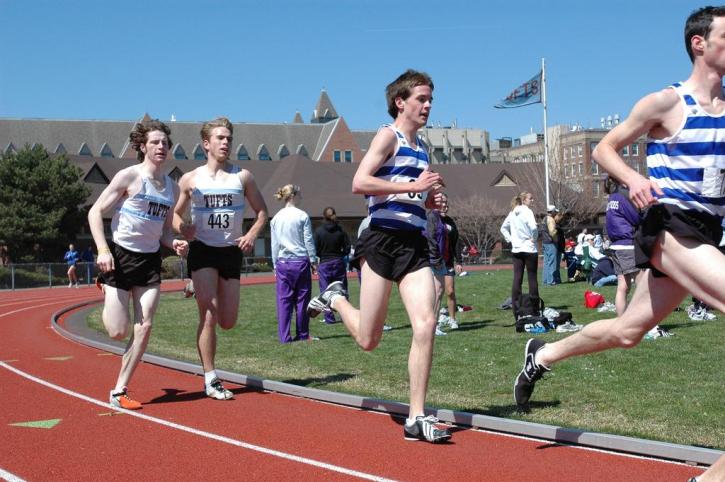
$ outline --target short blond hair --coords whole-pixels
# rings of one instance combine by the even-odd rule
[[[227,128],[230,132],[230,134],[233,134],[233,126],[229,119],[225,117],[219,117],[215,119],[204,123],[201,129],[200,134],[203,141],[207,141],[211,138],[211,133],[214,128],[221,127]]]

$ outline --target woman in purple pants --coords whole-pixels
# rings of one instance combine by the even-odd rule
[[[280,343],[311,339],[309,333],[309,316],[305,310],[311,298],[311,270],[316,272],[316,253],[312,233],[311,222],[308,214],[297,207],[301,200],[300,186],[289,184],[276,191],[275,198],[284,202],[285,206],[273,217],[271,224],[272,259],[276,275],[278,330]],[[296,336],[291,338],[290,327],[293,310],[296,316]]]
[[[320,260],[318,271],[320,292],[324,291],[331,282],[338,281],[342,283],[343,289],[347,291],[347,270],[345,258],[350,253],[350,243],[348,235],[337,222],[336,212],[333,207],[326,207],[323,212],[324,223],[315,230],[313,235],[316,251]],[[335,323],[334,315],[329,311],[324,317],[324,321],[329,324]]]

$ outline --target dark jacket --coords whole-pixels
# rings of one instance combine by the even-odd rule
[[[463,246],[459,242],[459,232],[457,226],[454,221],[450,216],[444,215],[441,218],[447,229],[446,248],[444,254],[444,261],[447,268],[453,268],[455,264],[461,264],[462,260],[461,251]]]
[[[341,258],[349,254],[350,248],[350,243],[348,235],[344,231],[338,223],[326,221],[313,232],[313,237],[317,254],[321,262]]]
[[[445,240],[447,231],[439,212],[435,210],[429,210],[427,213],[427,224],[424,233],[428,241],[429,257],[430,264],[432,268],[439,269],[445,268],[444,257]]]

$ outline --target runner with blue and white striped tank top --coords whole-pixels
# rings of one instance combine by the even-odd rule
[[[120,201],[116,208],[111,225],[114,243],[130,251],[141,253],[154,253],[160,249],[160,240],[166,218],[175,201],[173,187],[173,180],[168,176],[163,177],[164,188],[160,190],[148,176],[141,177],[142,186],[139,192]]]
[[[191,210],[192,223],[196,226],[196,239],[209,246],[220,247],[237,245],[237,240],[242,234],[242,227],[244,207],[244,189],[238,173],[240,168],[231,165],[227,175],[219,179],[210,177],[205,168],[199,169],[196,178],[196,184],[191,194],[192,205]]]
[[[673,205],[685,210],[694,210],[720,217],[725,216],[725,112],[719,115],[713,115],[706,112],[687,88],[681,83],[676,83],[671,86],[679,96],[683,104],[684,116],[680,129],[667,139],[647,139],[647,164],[649,177],[657,183],[665,194],[658,199],[660,203]]]
[[[426,225],[426,214],[425,203],[427,196],[427,192],[367,196],[368,202],[368,211],[371,217],[370,225],[390,229],[411,230],[422,231]],[[421,138],[416,135],[416,146],[410,146],[403,133],[390,124],[385,124],[380,129],[390,129],[395,133],[397,141],[397,147],[393,155],[375,172],[374,176],[381,179],[392,182],[415,182],[422,172],[429,164],[428,156]]]

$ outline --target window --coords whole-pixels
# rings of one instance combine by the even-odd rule
[[[568,154],[569,150],[566,148],[564,148],[563,151],[563,159],[566,160],[568,159]]]
[[[92,156],[92,153],[90,149],[86,143],[82,143],[82,144],[79,150],[79,155],[86,156]]]
[[[592,160],[591,163],[591,174],[594,175],[600,174],[599,173],[599,171],[598,164]]]
[[[5,153],[6,154],[10,154],[16,152],[16,149],[12,142],[11,142],[6,146]]]
[[[577,151],[578,157],[582,157],[583,155],[583,146],[582,144],[578,144],[577,147]]]
[[[634,156],[638,156],[639,154],[639,144],[635,143],[631,145],[631,155]]]
[[[277,155],[278,153],[278,158],[281,159],[290,155],[289,151],[286,146],[283,144],[278,148]]]
[[[341,162],[341,151],[337,150],[336,149],[333,153],[333,161],[337,163]]]
[[[55,150],[54,154],[65,154],[67,153],[66,149],[62,143],[59,143]]]
[[[108,158],[113,157],[113,154],[109,146],[105,143],[103,145],[100,153],[101,157],[105,157]]]
[[[570,165],[566,164],[564,166],[564,177],[567,178],[569,177],[569,166]]]
[[[271,156],[269,152],[264,144],[261,144],[258,149],[258,159],[261,161],[272,161]]]
[[[346,163],[352,163],[353,161],[353,154],[351,150],[346,150],[344,153],[344,159]]]
[[[624,148],[622,150],[622,156],[629,156],[629,146],[624,146]]]
[[[177,184],[179,180],[183,174],[183,172],[177,167],[176,167],[169,173],[169,177],[173,179]]]
[[[299,144],[297,148],[296,153],[305,157],[309,158],[309,156],[308,152],[306,148],[303,144]]]
[[[598,144],[598,142],[597,141],[593,141],[591,142],[590,143],[590,153],[594,151]]]
[[[172,155],[173,153],[173,158],[177,160],[186,160],[187,158],[185,151],[181,145],[177,144],[173,150]]]
[[[196,143],[195,149],[194,147],[193,154],[194,160],[201,161],[207,160],[206,159],[206,155],[201,145],[197,144]]]
[[[594,197],[599,197],[600,195],[600,181],[598,180],[594,180],[593,183],[593,193]]]
[[[579,164],[578,173],[579,175],[583,175],[584,170],[583,169],[583,162],[580,162]]]
[[[240,144],[237,149],[236,154],[237,160],[243,161],[250,160],[250,157],[247,150],[246,149],[243,144]]]
[[[575,146],[570,146],[570,157],[573,159],[575,156]]]

